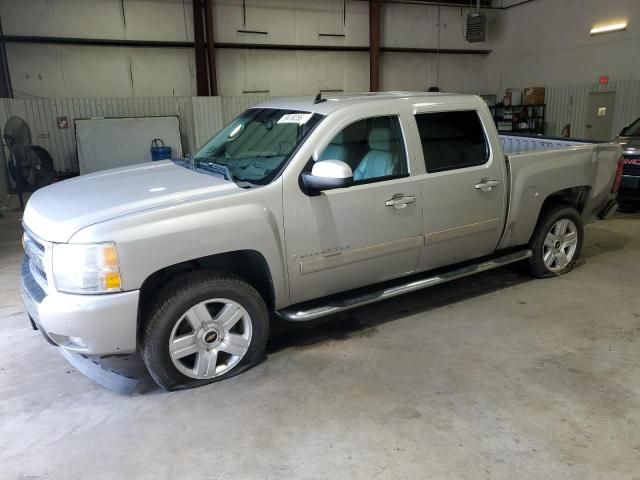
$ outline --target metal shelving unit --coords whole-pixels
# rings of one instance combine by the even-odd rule
[[[500,132],[526,133],[537,134],[544,134],[546,104],[532,105],[517,105],[507,106],[499,104],[489,107],[497,127]]]

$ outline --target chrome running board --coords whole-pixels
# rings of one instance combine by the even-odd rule
[[[358,292],[352,297],[329,300],[326,304],[321,304],[322,300],[305,303],[311,307],[304,309],[305,304],[296,305],[277,311],[277,315],[287,321],[300,322],[314,320],[322,317],[362,306],[451,281],[478,273],[490,270],[532,257],[532,250],[524,250],[469,265],[420,279],[414,279],[407,283],[392,286],[364,293]]]

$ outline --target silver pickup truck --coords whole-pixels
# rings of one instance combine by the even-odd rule
[[[154,162],[82,176],[38,190],[30,199],[23,216],[25,254],[21,274],[24,302],[33,326],[58,347],[86,355],[125,354],[139,350],[153,379],[166,390],[197,386],[235,375],[262,359],[272,315],[292,321],[306,321],[518,261],[526,261],[535,277],[551,277],[572,270],[583,243],[583,225],[613,213],[622,167],[619,144],[583,144],[517,136],[499,137],[486,104],[476,96],[396,92],[277,100],[248,109],[215,136],[189,162]]]

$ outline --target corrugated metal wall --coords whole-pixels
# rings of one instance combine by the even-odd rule
[[[616,134],[624,127],[640,116],[640,80],[630,80],[626,81],[612,82],[607,85],[590,84],[553,87],[547,88],[546,95],[547,110],[545,135],[557,136],[561,134],[564,125],[571,123],[571,136],[575,138],[583,138],[586,134],[586,126],[589,98],[589,93],[600,92],[616,92],[616,101],[614,114],[612,135]]]
[[[225,125],[227,124],[237,116],[249,107],[256,104],[268,101],[274,97],[266,95],[252,95],[250,96],[234,96],[220,97],[222,101],[222,118]]]
[[[223,121],[222,101],[220,97],[193,97],[192,99],[194,130],[194,139],[193,144],[195,148],[191,148],[185,151],[193,153],[195,149],[200,147],[205,143],[218,131],[227,123]]]
[[[179,119],[184,152],[194,152],[234,117],[249,106],[268,100],[270,96],[243,96],[241,97],[142,97],[120,98],[73,98],[3,99],[0,103],[0,128],[4,127],[6,120],[10,117],[16,115],[24,119],[31,129],[32,143],[46,149],[53,157],[56,170],[60,172],[77,172],[78,168],[75,137],[74,120],[82,118],[105,117],[131,117],[177,115]],[[65,129],[58,128],[58,117],[67,117],[70,127]],[[6,196],[2,193],[7,183],[0,176],[0,200]]]

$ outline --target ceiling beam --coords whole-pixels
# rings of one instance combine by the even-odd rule
[[[18,36],[4,36],[4,42],[9,43],[52,44],[65,45],[102,46],[145,48],[194,48],[195,42],[152,41],[130,40],[95,39],[64,37]],[[259,44],[215,42],[213,46],[217,49],[241,49],[295,51],[322,51],[333,52],[337,51],[358,52],[369,52],[369,46],[346,46],[278,44],[273,44],[257,43]],[[490,49],[448,49],[401,47],[390,47],[380,46],[380,53],[431,53],[485,55],[491,53]]]

